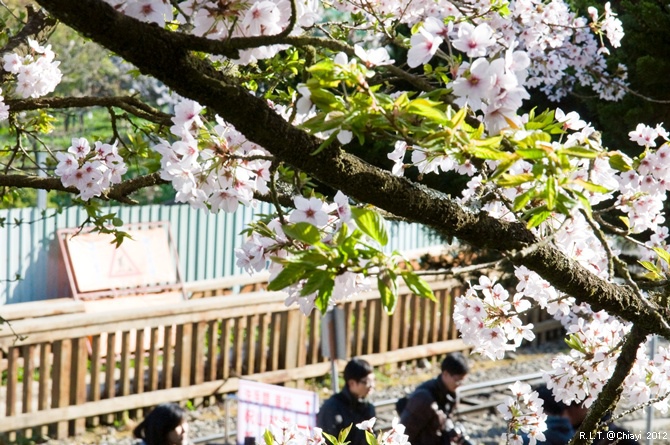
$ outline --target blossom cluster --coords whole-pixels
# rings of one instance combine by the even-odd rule
[[[66,187],[74,187],[79,190],[79,198],[86,201],[94,197],[102,195],[111,185],[121,183],[122,175],[126,173],[127,169],[125,162],[118,152],[116,144],[109,144],[96,141],[92,148],[86,138],[73,138],[71,146],[64,152],[58,152],[56,156],[58,163],[54,173],[60,177],[62,184]]]
[[[502,414],[504,420],[508,421],[508,432],[502,435],[508,445],[522,445],[524,442],[522,434],[526,435],[529,444],[534,445],[538,441],[542,442],[547,439],[543,433],[547,429],[546,421],[547,417],[543,410],[544,401],[540,399],[537,392],[533,391],[527,383],[517,381],[509,387],[513,396],[507,396],[504,402],[497,406],[497,410]]]
[[[176,201],[188,203],[195,208],[206,208],[215,213],[219,211],[234,212],[240,203],[244,205],[251,205],[255,202],[254,193],[267,194],[270,177],[270,161],[267,153],[262,147],[248,141],[233,127],[217,116],[217,123],[211,131],[207,129],[200,115],[203,107],[193,100],[183,100],[175,106],[174,124],[169,131],[179,139],[172,142],[163,140],[152,148],[161,154],[161,178],[170,182],[176,191]]]
[[[239,249],[236,249],[237,265],[251,274],[262,270],[268,266],[270,274],[269,282],[273,280],[285,267],[278,261],[271,261],[273,257],[282,258],[289,256],[288,248],[292,246],[282,229],[282,224],[280,218],[275,218],[267,224],[268,234],[262,235],[257,232],[253,232]],[[322,232],[322,242],[330,243],[339,229],[346,225],[347,230],[355,228],[356,224],[352,217],[348,197],[339,191],[334,198],[334,203],[327,203],[317,198],[306,198],[298,195],[294,199],[294,208],[288,215],[288,222],[293,223],[305,222],[313,225]],[[344,300],[348,297],[369,289],[370,285],[368,280],[363,274],[348,270],[336,276],[332,294],[331,305]],[[295,303],[306,316],[315,308],[316,291],[307,295],[302,295],[302,290],[306,281],[302,280],[297,283],[284,289],[288,294],[285,302],[288,307]]]
[[[512,350],[519,346],[524,339],[530,341],[534,339],[533,324],[523,324],[519,315],[531,307],[531,303],[520,293],[515,294],[511,299],[508,291],[499,283],[492,281],[486,276],[480,276],[478,285],[471,286],[464,296],[459,296],[456,300],[453,317],[454,323],[461,333],[465,342],[475,347],[473,352],[482,354],[493,359],[500,359],[504,357],[506,351]]]
[[[291,19],[291,2],[287,0],[263,0],[250,2],[235,0],[226,3],[213,0],[190,0],[179,2],[180,14],[175,15],[171,2],[167,0],[105,0],[120,11],[139,20],[150,23],[155,23],[162,27],[171,22],[180,23],[195,35],[222,41],[235,37],[269,36],[278,34],[288,27]],[[295,2],[297,13],[293,34],[300,34],[304,28],[310,27],[321,17],[319,0],[300,0]],[[238,63],[247,64],[273,56],[279,51],[287,47],[285,45],[271,45],[241,51]]]
[[[557,400],[570,404],[574,402],[582,403],[587,407],[591,405],[604,385],[610,378],[615,367],[622,339],[630,327],[602,311],[594,314],[588,321],[583,318],[578,318],[568,329],[568,334],[572,348],[569,354],[560,354],[552,362],[552,370],[545,378],[547,385],[553,392]]]
[[[24,98],[32,97],[33,98],[41,97],[53,91],[60,82],[62,77],[62,73],[58,67],[61,62],[55,61],[55,54],[51,49],[51,44],[45,47],[40,46],[38,42],[32,39],[28,39],[30,51],[24,57],[16,53],[8,53],[3,56],[3,67],[5,71],[16,75],[16,84],[15,89],[17,94]]]

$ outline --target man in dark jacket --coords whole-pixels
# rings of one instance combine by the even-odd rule
[[[374,388],[375,380],[372,366],[366,361],[359,358],[355,358],[348,362],[344,370],[345,385],[342,391],[334,395],[324,402],[317,415],[317,426],[326,433],[338,437],[341,430],[351,425],[351,430],[345,440],[350,441],[350,445],[366,445],[365,431],[355,428],[357,424],[375,417],[375,407],[365,399]]]
[[[434,379],[425,382],[418,386],[413,393],[409,396],[400,416],[400,423],[404,425],[408,440],[413,445],[449,445],[452,439],[457,440],[457,437],[450,437],[451,429],[447,428],[448,421],[451,421],[450,416],[456,405],[456,389],[462,382],[469,371],[468,363],[462,353],[449,353],[441,363],[441,374]]]

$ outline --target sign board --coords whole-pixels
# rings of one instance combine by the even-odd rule
[[[302,429],[310,429],[316,426],[316,414],[318,410],[318,398],[315,392],[284,387],[240,379],[237,397],[238,401],[237,439],[238,445],[244,444],[246,437],[254,437],[257,444],[264,444],[263,435],[270,425],[278,420],[293,424]]]
[[[160,291],[179,289],[183,288],[178,270],[178,258],[174,246],[171,241],[168,223],[153,223],[149,225],[139,226],[131,225],[121,228],[132,237],[124,240],[118,248],[113,242],[113,235],[96,233],[80,233],[73,229],[58,230],[58,234],[74,296],[84,298],[96,298],[102,296],[112,296],[119,293]]]

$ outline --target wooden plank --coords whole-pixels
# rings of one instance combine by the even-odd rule
[[[205,351],[206,322],[201,322],[192,325],[192,343],[190,353],[191,367],[190,365],[191,373],[190,385],[199,384],[205,382],[205,377],[204,373],[206,356]],[[202,399],[196,399],[193,403],[197,406],[202,404]]]
[[[34,396],[34,379],[35,369],[36,345],[27,345],[22,347],[22,351],[24,359],[24,365],[22,399],[22,412],[27,413],[35,411],[33,402]]]
[[[270,346],[270,371],[274,371],[280,369],[281,337],[282,337],[279,333],[283,332],[282,325],[282,321],[286,318],[286,313],[273,313],[271,317],[272,318],[271,325],[271,330],[274,334],[271,339]]]
[[[247,324],[245,344],[246,354],[247,357],[246,370],[245,374],[251,374],[256,372],[256,344],[257,336],[259,331],[258,326],[259,319],[257,314],[247,317]]]
[[[226,380],[230,376],[231,364],[231,342],[230,333],[232,322],[231,320],[226,318],[221,321],[221,336],[219,340],[220,358],[220,370],[219,374],[222,379]]]
[[[378,303],[377,306],[376,316],[379,321],[378,328],[376,332],[378,338],[377,342],[378,346],[378,352],[384,352],[388,351],[390,327],[391,321],[392,319],[390,315],[388,315],[382,305]]]
[[[119,368],[120,372],[119,376],[118,393],[122,396],[130,395],[130,388],[131,360],[131,338],[132,334],[131,331],[123,331],[121,334],[121,350],[119,358]],[[125,424],[129,418],[128,411],[116,413],[116,420]]]
[[[237,317],[235,320],[235,326],[233,331],[234,335],[234,358],[235,356],[234,368],[237,376],[243,375],[243,367],[244,345],[244,331],[246,328],[246,318],[242,317]]]
[[[355,355],[352,349],[354,348],[353,342],[354,334],[351,328],[351,323],[354,309],[354,305],[358,303],[356,301],[352,301],[344,305],[345,333],[345,356],[350,357],[356,356]]]
[[[72,359],[72,344],[71,340],[60,340],[53,343],[53,370],[52,407],[57,408],[69,407],[71,369]],[[62,418],[57,423],[51,427],[53,438],[62,439],[68,436],[68,422]]]
[[[39,383],[38,384],[38,410],[41,411],[50,408],[50,394],[51,372],[51,343],[41,343],[40,348]],[[45,427],[41,427],[38,432],[39,436],[44,436],[48,434],[48,429]]]
[[[320,327],[321,313],[317,310],[313,310],[309,317],[309,322],[308,329],[309,335],[308,346],[309,344],[308,353],[308,364],[319,363],[319,351]],[[263,373],[264,369],[263,369],[258,370]]]
[[[162,381],[161,387],[164,389],[168,389],[172,387],[175,357],[175,350],[173,338],[174,327],[170,325],[165,327],[164,334]]]
[[[144,392],[145,382],[146,361],[145,352],[145,341],[146,329],[140,329],[136,331],[135,350],[133,356],[135,361],[134,364],[133,384],[132,392],[135,394],[139,394]],[[129,413],[130,418],[143,418],[143,411],[140,409]]]
[[[116,367],[116,332],[111,332],[107,334],[107,339],[106,343],[107,345],[105,357],[105,382],[104,399],[113,399],[116,395],[116,377],[115,373]],[[109,424],[114,422],[114,417],[111,415],[106,415],[104,422]]]
[[[6,401],[5,416],[14,416],[17,412],[17,404],[18,400],[17,396],[18,390],[18,366],[20,347],[11,347],[7,353],[7,372]]]
[[[95,402],[101,399],[101,379],[100,379],[102,367],[101,361],[102,357],[102,344],[100,335],[95,335],[90,338],[90,348],[91,352],[90,359],[90,400]],[[97,417],[91,417],[88,423],[93,427],[98,426],[101,420]]]
[[[217,379],[217,357],[218,335],[219,320],[212,320],[207,323],[207,351],[205,376],[206,381],[212,381]]]
[[[159,336],[159,329],[154,327],[150,329],[150,335],[149,356],[148,365],[149,369],[148,374],[148,380],[147,391],[156,391],[159,387],[159,368],[158,364],[159,352],[159,346],[158,342]],[[168,344],[167,339],[164,339],[164,344]]]
[[[353,349],[351,353],[350,357],[359,356],[363,354],[363,342],[366,334],[366,330],[365,328],[366,324],[365,319],[365,310],[364,302],[354,302],[355,308],[355,318],[354,325],[355,327],[352,335],[354,339],[353,344]]]
[[[376,326],[376,300],[371,300],[366,302],[365,313],[365,323],[362,327],[361,331],[365,332],[365,354],[371,354],[375,352],[375,343],[374,345]]]
[[[85,312],[83,301],[75,300],[71,298],[59,298],[53,299],[27,302],[3,305],[3,309],[2,316],[5,320],[12,321],[30,318],[35,318]]]
[[[71,382],[70,391],[70,404],[75,405],[79,405],[85,403],[87,398],[87,384],[86,380],[88,369],[88,346],[85,338],[72,339],[72,363],[70,377]],[[73,420],[70,425],[70,435],[77,435],[86,431],[86,418],[82,417]]]
[[[270,339],[269,337],[271,332],[270,328],[271,314],[260,314],[260,345],[257,352],[257,360],[259,364],[259,372],[264,373],[268,368],[268,364],[269,358],[268,354]]]

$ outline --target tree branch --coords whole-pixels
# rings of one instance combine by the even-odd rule
[[[589,410],[585,418],[573,437],[570,444],[583,443],[587,445],[593,441],[593,437],[587,433],[596,431],[604,416],[614,409],[620,397],[623,390],[623,383],[632,368],[635,361],[638,348],[646,340],[646,334],[641,327],[634,325],[623,344],[620,355],[617,359],[615,369],[611,377],[605,385]]]
[[[148,105],[135,97],[127,96],[117,96],[113,97],[46,97],[34,99],[9,99],[4,102],[9,106],[11,112],[17,112],[42,109],[60,109],[77,108],[100,107],[116,107],[145,120],[161,125],[168,126],[172,124],[171,115],[162,112]]]
[[[265,148],[279,159],[309,174],[318,180],[360,201],[369,203],[394,214],[425,225],[480,248],[491,248],[506,252],[519,252],[539,241],[523,223],[502,221],[483,212],[475,214],[464,209],[455,201],[443,194],[365,163],[359,158],[343,151],[337,143],[317,152],[322,141],[291,125],[268,106],[264,99],[253,96],[234,80],[215,70],[209,62],[190,55],[174,35],[157,27],[140,24],[135,20],[124,16],[100,0],[36,0],[60,20],[135,64],[143,73],[156,77],[179,94],[206,106],[230,123],[249,140]],[[523,265],[536,272],[559,290],[574,297],[578,302],[588,302],[596,311],[603,310],[642,326],[645,332],[654,332],[670,339],[670,332],[661,321],[659,313],[641,303],[631,288],[610,283],[598,277],[573,261],[555,247],[549,244],[539,246],[527,255],[515,256],[512,261],[519,266]]]

